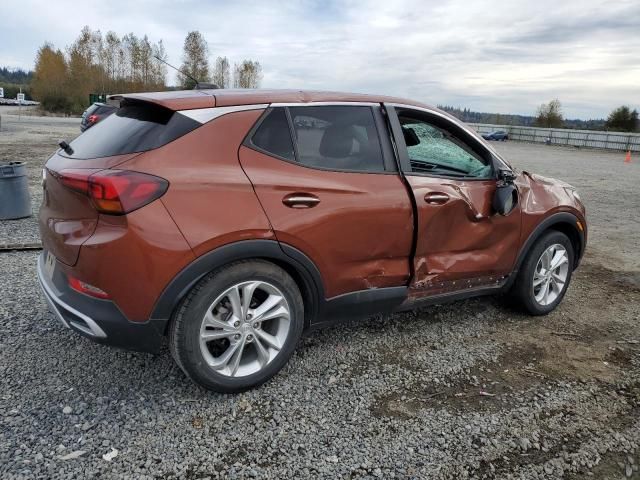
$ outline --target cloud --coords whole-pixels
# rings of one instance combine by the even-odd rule
[[[227,55],[232,62],[251,57],[263,63],[265,87],[343,90],[404,96],[429,103],[464,106],[479,110],[531,114],[540,103],[559,97],[569,117],[601,117],[623,102],[640,107],[640,55],[640,6],[635,0],[610,3],[594,0],[558,2],[549,0],[500,2],[488,1],[349,0],[342,2],[313,0],[248,2],[156,1],[126,2],[122,0],[88,2],[24,0],[21,9],[6,9],[0,19],[0,64],[31,68],[37,48],[46,40],[61,48],[71,43],[85,23],[104,32],[148,34],[152,41],[163,39],[172,64],[180,64],[183,38],[189,30],[199,29],[209,42],[212,63],[217,55]],[[76,15],[77,11],[88,12],[87,17]]]

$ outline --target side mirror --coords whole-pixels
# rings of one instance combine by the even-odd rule
[[[511,183],[503,183],[498,185],[494,195],[492,205],[495,212],[506,217],[515,208],[518,202],[518,189]]]

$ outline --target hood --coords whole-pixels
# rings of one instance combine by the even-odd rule
[[[547,177],[537,174],[526,171],[522,171],[521,175],[529,177],[530,180],[541,186],[566,188],[570,189],[575,190],[575,187],[568,183],[564,181],[555,178]]]

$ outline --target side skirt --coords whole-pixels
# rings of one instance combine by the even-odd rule
[[[311,330],[333,325],[347,321],[363,319],[378,314],[384,314],[409,311],[417,308],[443,304],[470,298],[501,293],[507,289],[510,284],[508,276],[499,283],[488,286],[479,286],[458,291],[415,298],[409,297],[409,289],[405,287],[392,287],[366,290],[348,293],[326,300],[323,304],[315,322],[310,325]]]
[[[508,277],[497,284],[489,286],[480,286],[459,291],[450,292],[417,298],[408,298],[398,307],[393,311],[402,312],[412,310],[416,308],[445,304],[474,297],[497,294],[506,290],[510,284]]]

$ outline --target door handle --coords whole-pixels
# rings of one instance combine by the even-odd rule
[[[316,196],[311,194],[305,193],[294,193],[287,195],[283,198],[282,203],[286,206],[292,208],[311,208],[315,206],[320,203],[320,199]]]
[[[441,205],[445,203],[449,200],[449,196],[447,194],[438,192],[432,192],[434,193],[429,193],[425,195],[424,199],[426,203],[437,205]]]

